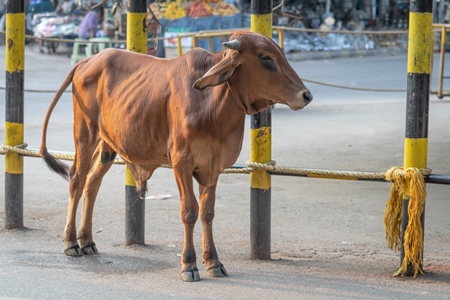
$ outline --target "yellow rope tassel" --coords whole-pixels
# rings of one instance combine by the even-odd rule
[[[408,265],[412,266],[415,278],[419,272],[423,274],[421,267],[423,255],[423,231],[422,227],[421,216],[424,210],[426,195],[425,183],[423,175],[419,169],[415,168],[408,168],[404,170],[398,167],[392,167],[386,174],[386,180],[393,183],[390,194],[390,197],[386,205],[384,216],[384,225],[386,233],[386,238],[388,243],[388,247],[395,251],[400,250],[401,242],[402,204],[404,192],[409,194],[408,216],[409,220],[404,235],[404,259],[400,268],[393,276],[397,276],[406,272]],[[409,193],[407,193],[407,187],[409,187]]]
[[[400,250],[401,236],[402,208],[402,204],[403,192],[405,188],[405,182],[403,179],[403,169],[399,167],[394,167],[387,171],[386,176],[386,180],[393,182],[390,193],[390,197],[386,205],[386,208],[384,214],[384,227],[389,248],[396,252]]]

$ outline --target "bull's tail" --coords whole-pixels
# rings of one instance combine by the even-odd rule
[[[48,125],[51,114],[63,93],[72,82],[74,74],[79,64],[76,64],[72,69],[66,77],[60,88],[59,88],[51,102],[47,110],[44,120],[42,130],[42,136],[40,150],[40,154],[49,168],[67,180],[69,179],[69,167],[65,164],[58,160],[49,153],[46,146],[46,138]]]

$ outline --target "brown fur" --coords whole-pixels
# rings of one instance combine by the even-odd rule
[[[239,51],[228,49],[221,53],[213,54],[201,49],[194,49],[183,56],[172,60],[163,59],[116,49],[108,49],[75,65],[68,75],[52,101],[44,119],[41,149],[41,154],[48,166],[63,177],[68,177],[67,168],[48,153],[46,145],[46,134],[50,116],[62,93],[72,82],[74,118],[75,159],[70,170],[70,200],[64,239],[67,255],[81,255],[77,240],[75,221],[76,211],[80,197],[84,194],[84,208],[78,236],[83,254],[98,253],[92,238],[92,213],[97,193],[104,175],[109,170],[116,153],[125,160],[140,190],[145,190],[147,181],[161,164],[171,163],[179,190],[181,201],[180,213],[185,233],[181,272],[183,280],[192,281],[199,280],[193,241],[193,228],[199,215],[203,226],[203,260],[211,276],[227,275],[224,266],[219,262],[213,239],[212,224],[214,215],[215,193],[218,176],[235,162],[240,152],[243,138],[245,114],[253,114],[277,103],[287,104],[293,109],[301,109],[312,100],[312,96],[287,61],[280,48],[271,40],[259,34],[240,32],[231,37],[240,41],[241,47]],[[193,176],[200,185],[200,198],[198,203],[193,190]]]

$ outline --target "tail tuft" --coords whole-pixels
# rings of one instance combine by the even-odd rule
[[[56,159],[49,153],[48,152],[46,148],[40,150],[41,155],[49,169],[55,172],[65,179],[65,180],[69,180],[69,168],[67,165]]]

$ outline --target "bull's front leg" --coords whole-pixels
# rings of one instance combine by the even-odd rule
[[[182,167],[175,165],[173,167],[177,184],[180,194],[180,214],[184,227],[184,243],[181,260],[181,269],[180,274],[183,281],[192,282],[200,280],[199,272],[197,266],[196,259],[196,255],[193,238],[194,232],[194,227],[198,217],[198,204],[193,189],[193,179],[191,174],[186,172],[186,166]]]
[[[203,260],[207,271],[209,275],[215,277],[219,277],[228,276],[228,273],[222,263],[219,261],[213,237],[213,232],[212,225],[215,213],[215,196],[217,181],[214,185],[210,187],[205,187],[200,184],[200,216],[202,224],[202,250]]]

